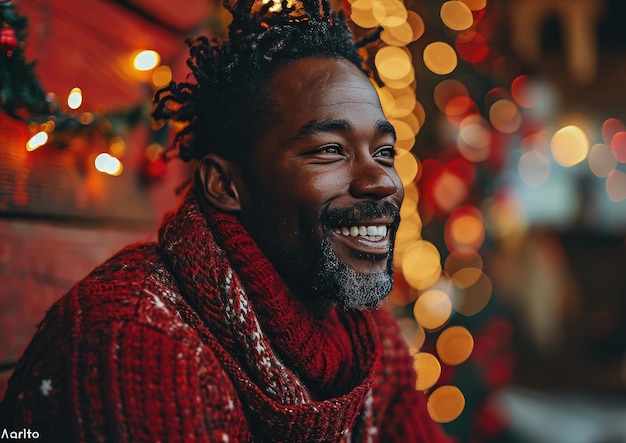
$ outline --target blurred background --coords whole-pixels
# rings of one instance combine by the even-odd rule
[[[382,26],[381,41],[363,51],[386,113],[398,133],[397,167],[406,189],[395,257],[396,284],[387,304],[403,327],[420,379],[416,388],[428,393],[430,415],[460,442],[599,443],[626,442],[626,21],[626,2],[619,0],[358,0],[333,3],[350,17],[359,36]],[[153,239],[161,216],[177,204],[176,188],[185,182],[194,167],[175,160],[164,162],[160,155],[177,128],[154,128],[150,120],[153,93],[170,82],[186,79],[187,36],[223,36],[230,18],[216,0],[186,0],[183,5],[163,0],[0,0],[0,398],[10,373],[48,307],[91,269],[128,243]]]

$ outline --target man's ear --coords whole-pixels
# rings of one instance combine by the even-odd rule
[[[241,204],[240,195],[236,178],[238,173],[234,164],[223,158],[214,154],[207,154],[201,161],[198,173],[202,187],[203,194],[207,201],[215,207],[226,212],[233,212],[241,210]]]

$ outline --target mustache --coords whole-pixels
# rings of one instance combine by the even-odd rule
[[[392,218],[392,223],[391,227],[394,231],[398,226],[400,222],[400,215],[399,208],[387,201],[379,202],[369,200],[358,202],[349,207],[343,208],[331,208],[327,206],[322,209],[320,216],[320,220],[324,226],[342,226],[357,225],[363,220],[386,217]]]

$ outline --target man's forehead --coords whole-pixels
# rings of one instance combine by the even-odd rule
[[[380,102],[375,89],[369,80],[361,70],[346,60],[341,59],[316,57],[314,58],[305,58],[289,64],[278,71],[273,80],[269,91],[274,105],[280,108],[295,111],[299,108],[311,110],[316,109],[331,108],[344,105],[355,106],[366,104],[380,108]]]
[[[316,84],[320,88],[334,88],[336,83],[353,82],[355,87],[372,87],[368,79],[360,69],[350,62],[342,58],[320,57],[306,57],[292,62],[280,68],[273,77],[272,86],[277,90],[288,88],[305,88],[312,84]]]

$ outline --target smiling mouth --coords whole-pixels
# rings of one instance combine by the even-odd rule
[[[335,228],[334,232],[345,237],[358,237],[373,242],[381,242],[387,237],[388,229],[388,225],[352,225],[350,226],[343,226]]]

